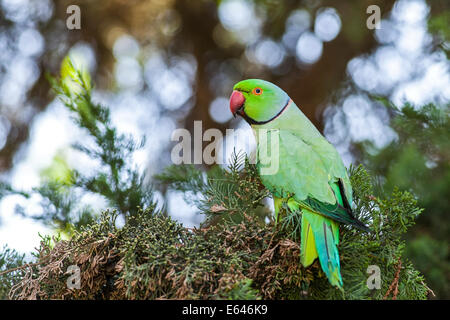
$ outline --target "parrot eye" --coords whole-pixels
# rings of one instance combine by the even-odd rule
[[[253,94],[257,95],[261,95],[263,91],[261,88],[257,87],[253,89]]]

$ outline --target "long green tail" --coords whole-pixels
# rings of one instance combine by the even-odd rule
[[[339,243],[339,234],[338,223],[328,218],[313,212],[308,209],[303,207],[291,197],[287,202],[289,209],[293,212],[302,210],[301,239],[301,250],[300,261],[304,267],[310,266],[317,257],[319,259],[322,269],[332,285],[336,286],[342,290],[343,283],[340,271],[340,261],[337,246]],[[283,200],[274,196],[275,218],[276,223],[280,218],[279,213]]]
[[[339,235],[338,224],[332,220],[310,211],[306,209],[302,209],[301,252],[301,263],[307,268],[318,256],[322,269],[332,285],[336,286],[341,289],[343,284],[340,272],[340,261],[337,246],[339,242]]]

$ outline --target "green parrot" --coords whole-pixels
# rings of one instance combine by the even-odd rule
[[[349,224],[365,231],[371,230],[355,218],[352,212],[352,189],[346,169],[338,152],[322,135],[284,91],[272,83],[258,79],[249,79],[237,83],[230,98],[230,109],[234,116],[240,115],[251,125],[257,141],[257,166],[263,183],[272,194],[275,208],[275,222],[279,219],[278,215],[283,202],[287,203],[289,210],[302,212],[301,229],[301,250],[300,261],[304,267],[309,267],[318,257],[323,271],[332,285],[342,289],[343,285],[340,269],[340,261],[337,246],[339,242],[339,223]],[[274,172],[264,172],[265,165],[270,159],[277,162]]]

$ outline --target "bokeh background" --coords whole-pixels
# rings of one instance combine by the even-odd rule
[[[399,141],[398,134],[390,124],[391,114],[382,101],[401,107],[406,101],[418,109],[429,102],[447,109],[450,101],[450,72],[448,56],[450,45],[450,2],[443,0],[296,1],[250,0],[140,0],[80,1],[48,0],[0,0],[0,180],[10,183],[15,189],[29,191],[40,185],[43,172],[60,161],[83,172],[94,172],[97,164],[71,148],[71,143],[86,140],[86,134],[74,125],[67,110],[51,92],[44,73],[57,74],[64,55],[69,54],[75,62],[87,66],[95,82],[94,99],[110,107],[113,123],[120,131],[138,137],[147,136],[147,145],[133,156],[134,164],[151,176],[170,164],[171,134],[177,128],[193,129],[194,120],[201,120],[203,129],[217,128],[223,132],[228,128],[243,129],[228,137],[237,148],[251,152],[251,130],[242,120],[232,118],[228,108],[228,99],[234,83],[246,78],[260,78],[272,81],[284,89],[311,120],[337,148],[347,165],[362,162],[379,175],[387,188],[400,187],[414,192],[425,209],[416,226],[408,235],[408,256],[424,274],[438,298],[450,298],[450,276],[448,215],[450,211],[450,182],[448,149],[442,159],[420,158],[420,153],[391,148]],[[38,217],[43,214],[38,194],[27,199],[18,194],[2,197],[0,204],[0,243],[28,255],[40,242],[39,234],[56,233],[53,226]],[[154,192],[159,203],[165,203],[170,214],[188,226],[198,225],[202,219],[195,209],[184,202],[182,194],[161,190]],[[81,30],[69,30],[66,25],[67,9],[73,3],[81,8]],[[366,8],[378,4],[382,17],[380,29],[368,30]],[[81,200],[101,210],[107,204],[102,198],[87,195]],[[405,154],[401,159],[394,158],[396,154]],[[17,204],[26,209],[17,212]]]

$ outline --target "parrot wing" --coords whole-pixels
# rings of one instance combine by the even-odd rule
[[[278,161],[278,170],[272,174],[261,174],[262,182],[272,193],[277,198],[293,198],[303,207],[339,222],[353,225],[368,232],[367,227],[353,216],[351,209],[351,185],[345,168],[339,155],[333,146],[324,138],[313,141],[305,141],[294,133],[284,130],[269,131],[266,143],[258,142],[258,166],[261,167],[265,163],[276,160]],[[270,139],[272,134],[277,134],[279,139]]]

